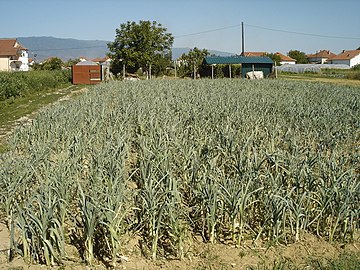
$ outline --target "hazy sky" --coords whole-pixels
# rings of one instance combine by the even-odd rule
[[[194,47],[218,50],[235,53],[241,53],[241,21],[245,23],[245,51],[287,52],[292,49],[297,49],[310,54],[322,49],[328,49],[338,54],[342,49],[357,49],[360,45],[360,0],[216,0],[136,0],[132,1],[114,0],[0,0],[0,37],[52,36],[57,37],[83,39],[114,40],[115,30],[122,23],[127,21],[154,20],[160,23],[172,33],[175,38],[174,47]],[[195,35],[188,34],[199,33]]]

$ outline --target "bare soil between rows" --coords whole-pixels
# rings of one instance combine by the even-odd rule
[[[129,237],[128,241],[123,248],[124,253],[119,259],[116,269],[140,270],[141,269],[177,269],[181,270],[188,269],[324,269],[318,268],[319,264],[324,265],[338,258],[343,254],[351,254],[360,255],[360,243],[359,239],[353,243],[342,244],[338,243],[330,243],[313,235],[304,233],[300,242],[287,245],[280,244],[274,245],[270,245],[261,241],[254,242],[250,240],[244,241],[240,248],[231,245],[219,244],[211,244],[203,243],[201,239],[194,239],[190,249],[187,252],[185,257],[182,261],[175,259],[159,259],[155,262],[147,259],[141,254],[139,241],[139,237]],[[23,269],[36,270],[49,268],[43,265],[26,263],[21,256],[17,255],[12,262],[7,262],[7,256],[9,248],[9,233],[5,225],[0,222],[0,269],[17,270]],[[53,266],[52,269],[106,269],[105,264],[98,261],[92,266],[86,266],[80,257],[78,252],[75,247],[69,245],[66,248],[68,259],[63,262],[63,265],[57,266]],[[107,258],[103,258],[105,262]]]

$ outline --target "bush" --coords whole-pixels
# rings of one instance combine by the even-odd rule
[[[356,80],[360,80],[360,72],[358,71],[356,72],[352,72],[347,75],[348,80],[349,79]]]
[[[37,92],[47,89],[51,89],[61,87],[66,85],[71,82],[71,74],[69,70],[59,70],[55,71],[41,71],[19,72],[0,72],[0,101],[5,100],[10,98],[14,98],[26,95],[30,93]]]
[[[353,65],[352,70],[356,71],[360,71],[360,64],[354,66]]]

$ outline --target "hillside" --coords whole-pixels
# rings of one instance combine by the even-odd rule
[[[38,61],[40,61],[49,57],[53,57],[55,56],[65,60],[72,58],[77,58],[83,56],[89,58],[103,57],[108,52],[107,45],[108,41],[96,40],[84,40],[70,39],[50,37],[19,37],[18,39],[20,43],[24,46],[29,49],[29,57],[34,58]]]
[[[108,52],[107,43],[110,41],[98,40],[82,40],[66,38],[46,37],[19,37],[18,39],[20,43],[24,46],[29,49],[29,57],[34,58],[38,61],[51,57],[58,57],[66,61],[71,58],[77,58],[81,56],[92,59],[92,58],[101,57],[105,56]],[[173,48],[172,51],[173,57],[171,58],[176,59],[182,55],[183,53],[187,53],[191,48]],[[230,53],[213,50],[209,50],[210,54],[213,54],[221,56],[226,56],[233,55]]]
[[[183,53],[188,53],[190,49],[191,48],[172,48],[172,59],[176,59],[180,57]],[[210,55],[225,56],[229,56],[234,55],[233,53],[225,52],[214,50],[208,50],[210,54]]]

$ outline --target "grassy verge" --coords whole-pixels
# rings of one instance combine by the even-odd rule
[[[293,80],[309,81],[318,82],[331,83],[341,85],[360,86],[360,80],[349,79],[345,78],[327,77],[321,76],[321,74],[279,74],[278,78],[282,79]]]
[[[39,92],[35,92],[22,97],[17,98],[9,102],[9,100],[4,101],[0,101],[0,153],[5,152],[8,148],[3,138],[2,137],[13,129],[17,125],[17,121],[23,117],[31,117],[32,114],[43,107],[56,101],[60,98],[80,89],[84,86],[69,86],[62,89],[53,90],[55,89],[47,89]]]
[[[294,263],[291,259],[285,259],[275,260],[272,265],[264,262],[258,264],[257,266],[247,268],[250,270],[281,270],[290,269],[299,270],[303,269],[326,270],[356,270],[360,269],[360,255],[355,253],[343,252],[338,258],[330,259],[332,260],[321,258],[316,258],[312,257],[308,258],[308,262],[303,265],[298,265]]]
[[[295,73],[281,72],[278,75],[279,78],[293,80],[299,80],[312,81],[329,83],[333,83],[343,85],[360,86],[360,71],[356,69],[344,70],[327,69],[323,69],[321,73],[303,73],[299,74]]]

